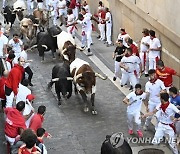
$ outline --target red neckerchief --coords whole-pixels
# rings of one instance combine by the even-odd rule
[[[12,69],[13,66],[12,61],[12,60],[8,58],[5,60],[8,61],[10,64]]]
[[[120,34],[123,35],[127,34],[128,33],[124,32],[122,33]]]
[[[170,103],[168,102],[164,104],[162,102],[160,107],[163,111],[164,112],[165,112]]]
[[[42,139],[38,137],[37,138],[40,143],[43,143],[43,139]]]
[[[157,79],[155,76],[155,78],[150,80],[149,79],[150,83],[155,84],[155,83]]]
[[[19,43],[19,39],[14,39],[15,44],[16,43]]]
[[[142,89],[138,95],[136,92],[135,90],[135,93],[137,96],[144,94],[143,93]]]
[[[0,31],[0,37],[4,34],[2,33],[4,32]]]

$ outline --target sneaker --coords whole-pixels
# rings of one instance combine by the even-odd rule
[[[123,87],[123,85],[120,86]]]
[[[92,45],[93,45],[93,43],[89,44]]]
[[[102,36],[98,35],[100,36],[97,36],[97,40],[98,39]]]
[[[133,130],[129,130],[128,133],[130,135],[132,135],[133,134]]]
[[[63,24],[62,22],[60,25],[60,28]]]
[[[106,42],[104,42],[104,44],[109,44]]]
[[[84,50],[85,50],[86,46],[81,46],[81,49]]]
[[[100,41],[102,41],[102,38],[97,39]]]
[[[116,77],[114,75],[113,80],[114,81],[116,81]]]
[[[146,125],[144,125],[143,128],[144,131],[147,131],[148,130],[148,126]]]
[[[90,56],[94,54],[90,51],[90,48],[88,48],[87,56]]]
[[[143,136],[143,134],[141,130],[139,130],[137,131],[138,137],[142,138]]]
[[[33,84],[31,83],[29,83],[29,86],[33,86]]]

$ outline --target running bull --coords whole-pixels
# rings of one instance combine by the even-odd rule
[[[61,105],[61,97],[60,93],[62,93],[63,97],[68,99],[69,98],[71,97],[72,93],[72,78],[70,74],[70,69],[68,64],[64,63],[62,64],[58,64],[53,67],[52,72],[52,78],[49,84],[48,85],[48,89],[49,87],[50,89],[55,82],[55,89],[58,99],[58,105]]]
[[[96,88],[96,77],[98,77],[106,81],[107,77],[103,77],[103,76],[97,73],[95,73],[89,64],[89,63],[78,58],[76,58],[70,65],[70,71],[71,75],[73,78],[75,88],[75,92],[77,95],[78,91],[81,95],[84,102],[84,111],[86,112],[90,111],[89,110],[87,103],[87,94],[89,94],[91,95],[92,113],[93,114],[97,114],[97,111],[95,109],[94,103]]]

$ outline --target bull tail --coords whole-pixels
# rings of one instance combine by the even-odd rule
[[[54,83],[55,82],[51,81],[48,83],[48,87],[47,87],[49,91],[51,89]]]

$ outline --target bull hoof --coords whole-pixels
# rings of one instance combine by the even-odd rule
[[[89,110],[89,108],[88,107],[84,107],[84,112],[88,112]]]
[[[97,111],[96,110],[92,110],[92,114],[95,115],[97,115]]]
[[[58,106],[61,106],[61,100],[58,101]]]

